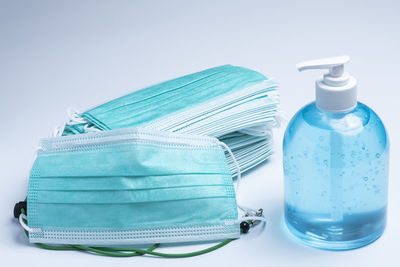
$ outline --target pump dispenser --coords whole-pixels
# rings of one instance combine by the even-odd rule
[[[350,58],[346,55],[337,57],[308,61],[300,63],[296,66],[299,71],[315,69],[328,69],[329,71],[316,81],[316,106],[322,110],[329,112],[345,112],[354,109],[357,103],[357,80],[347,72],[344,71],[344,64],[349,62]]]
[[[299,110],[291,120],[285,132],[283,144],[283,161],[285,180],[285,222],[291,233],[310,246],[331,250],[342,250],[358,248],[374,241],[383,233],[386,222],[387,190],[389,153],[389,144],[386,130],[377,114],[367,106],[357,101],[357,80],[344,70],[344,65],[351,59],[347,56],[337,57],[307,61],[296,65],[299,71],[315,69],[325,69],[329,71],[316,81],[316,100]]]

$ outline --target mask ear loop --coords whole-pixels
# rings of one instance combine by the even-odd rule
[[[67,126],[71,126],[80,124],[84,124],[83,127],[85,132],[95,132],[102,131],[93,125],[89,125],[89,123],[86,119],[81,116],[79,111],[76,109],[71,107],[67,109],[67,114],[69,118],[68,122],[56,127],[53,132],[53,137],[62,136],[62,134]]]
[[[254,225],[260,222],[266,222],[266,220],[262,213],[264,213],[262,209],[257,210],[244,206],[240,203],[238,199],[237,200],[237,205],[240,210],[241,210],[245,213],[242,217],[242,218],[237,221],[241,223],[242,225],[243,221],[247,221],[250,225]],[[240,166],[235,157],[231,149],[223,142],[219,141],[218,144],[224,148],[229,154],[233,161],[235,166],[237,169],[237,174],[236,193],[237,198],[238,196],[239,190],[241,182],[241,173]]]
[[[32,228],[28,226],[25,222],[26,220],[27,222],[27,216],[25,214],[21,213],[19,217],[19,222],[22,227],[28,232],[31,233],[39,232],[43,231],[39,228]]]

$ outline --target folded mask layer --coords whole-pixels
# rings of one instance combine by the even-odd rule
[[[271,147],[272,137],[270,129],[277,125],[277,108],[279,101],[277,86],[274,82],[258,72],[246,68],[229,65],[225,65],[185,76],[139,90],[91,109],[79,115],[84,122],[67,126],[64,130],[63,135],[67,135],[85,132],[89,128],[96,128],[102,130],[107,130],[134,127],[144,127],[156,130],[204,135],[225,139],[227,134],[236,133],[239,135],[229,136],[229,140],[237,145],[233,151],[237,158],[242,171],[250,169],[266,159],[272,152]],[[234,138],[247,139],[245,143],[236,142]],[[230,164],[232,170],[234,166]]]
[[[231,173],[220,141],[212,137],[171,133],[143,129],[130,128],[119,130],[115,130],[43,139],[30,175],[28,195],[28,226],[33,230],[29,232],[30,243],[107,245],[120,244],[136,244],[214,240],[239,237],[238,213]]]

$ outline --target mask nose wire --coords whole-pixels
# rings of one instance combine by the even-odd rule
[[[229,154],[232,159],[237,170],[236,194],[236,200],[238,208],[244,212],[245,214],[241,217],[246,219],[247,220],[263,221],[265,222],[266,221],[261,212],[245,206],[241,204],[240,203],[238,199],[238,195],[241,182],[241,173],[240,166],[237,161],[232,151],[224,142],[218,141],[218,144],[224,148]]]

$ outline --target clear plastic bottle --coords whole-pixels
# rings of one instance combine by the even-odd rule
[[[337,101],[333,99],[324,103],[317,91],[317,101],[305,106],[291,120],[286,130],[283,145],[283,159],[285,179],[285,221],[290,232],[310,246],[332,250],[343,250],[356,248],[369,244],[375,240],[383,233],[386,222],[386,214],[388,183],[389,144],[385,128],[376,113],[365,105],[357,101],[350,106],[350,100],[345,106],[335,105],[337,109],[332,112],[332,102]],[[305,65],[325,67],[327,65],[313,61]],[[325,63],[332,59],[326,59]]]

